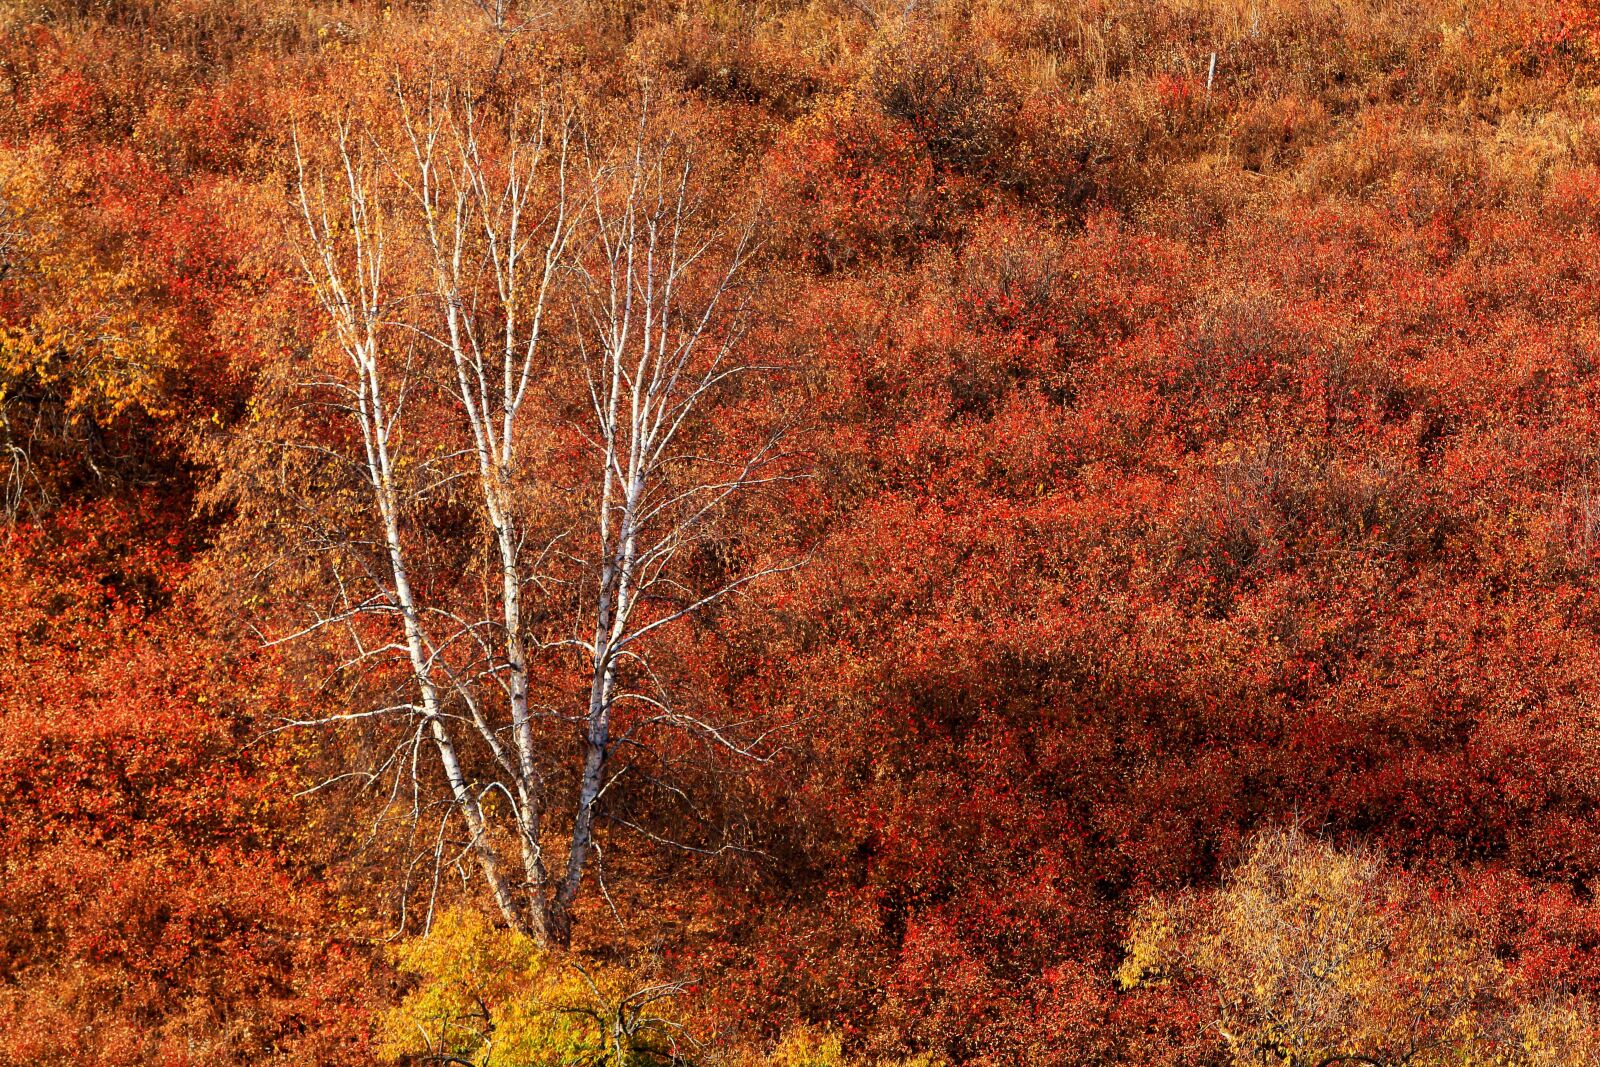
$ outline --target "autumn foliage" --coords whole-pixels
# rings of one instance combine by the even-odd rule
[[[0,20],[0,1064],[421,1063],[447,1045],[463,1061],[1028,1064],[1417,1063],[1589,1064],[1600,981],[1600,118],[1600,8],[1582,1],[931,0],[328,2],[189,0],[18,0]],[[737,739],[653,748],[605,797],[564,950],[505,928],[439,774],[370,778],[396,740],[364,720],[332,732],[283,727],[386,704],[406,672],[354,671],[347,636],[269,643],[341,594],[326,548],[353,554],[371,539],[370,484],[327,458],[358,454],[359,434],[309,395],[338,371],[328,304],[307,277],[299,173],[337,177],[338,132],[359,130],[374,168],[407,145],[400,103],[433,92],[498,123],[562,114],[577,159],[622,160],[645,99],[703,186],[698,227],[755,236],[733,316],[712,331],[766,377],[728,391],[693,432],[695,462],[727,463],[782,427],[784,481],[729,505],[669,575],[679,598],[778,562],[762,579],[659,634],[631,684]],[[404,426],[424,593],[456,617],[490,602],[493,524],[462,502],[469,464],[430,484],[468,445],[445,366],[422,354],[448,306],[398,298],[385,312],[385,357],[419,374]],[[550,539],[594,510],[584,367],[601,261],[593,235],[575,239],[539,375],[527,479],[508,491],[533,535]],[[567,657],[532,672],[552,796],[576,787],[581,661]],[[400,289],[435,294],[435,267],[401,182],[384,187]],[[575,548],[551,556],[527,631],[547,641],[597,558]],[[626,998],[649,987],[649,1023],[618,1038]],[[497,652],[471,668],[487,690],[505,668]],[[352,256],[335,225],[311,234]],[[571,835],[564,807],[539,832]]]

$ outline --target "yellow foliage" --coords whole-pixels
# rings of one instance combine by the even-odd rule
[[[841,1040],[837,1035],[819,1033],[804,1029],[797,1029],[786,1033],[765,1061],[766,1067],[846,1067]]]
[[[677,987],[667,983],[650,983],[617,966],[587,965],[540,948],[530,939],[513,931],[498,929],[479,912],[459,909],[443,912],[429,933],[403,942],[393,954],[400,971],[417,979],[417,985],[384,1020],[381,1051],[390,1058],[447,1056],[475,1067],[631,1067],[682,1062],[679,1022],[663,1009]]]
[[[1265,834],[1217,892],[1172,900],[1154,899],[1141,908],[1131,926],[1118,981],[1124,989],[1180,983],[1206,991],[1202,999],[1215,1005],[1214,1029],[1235,1063],[1317,1064],[1345,1058],[1374,1063],[1404,1062],[1419,1067],[1482,1064],[1564,1067],[1591,1062],[1600,1044],[1591,1009],[1571,998],[1526,1000],[1469,913],[1442,894],[1413,885],[1370,852],[1340,850],[1292,831]]]
[[[152,293],[158,287],[149,268],[117,246],[117,235],[100,233],[75,210],[68,195],[74,183],[67,163],[49,148],[0,151],[0,194],[9,241],[5,253],[9,308],[0,329],[0,410],[17,393],[44,390],[55,396],[69,419],[110,420],[134,408],[155,416],[170,415],[163,405],[166,378],[179,362],[173,316]]]
[[[885,1060],[871,1060],[853,1059],[846,1055],[841,1038],[835,1033],[802,1027],[787,1031],[766,1056],[747,1057],[735,1059],[739,1067],[941,1067],[943,1062],[928,1056],[922,1056]]]
[[[1544,1003],[1526,1006],[1517,1015],[1512,1024],[1518,1059],[1512,1062],[1529,1067],[1590,1067],[1595,1061],[1597,1053],[1595,1034],[1600,1031],[1600,1023],[1591,1007],[1572,999],[1565,999],[1552,1003]]]

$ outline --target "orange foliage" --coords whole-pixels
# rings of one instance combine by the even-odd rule
[[[5,876],[0,905],[0,1062],[51,1055],[92,1063],[225,1062],[292,1046],[300,1062],[350,1062],[364,1006],[388,995],[379,964],[352,939],[390,922],[398,852],[344,855],[364,808],[287,800],[327,753],[239,747],[277,701],[324,701],[305,662],[261,656],[228,599],[275,579],[238,580],[240,515],[191,507],[198,487],[287,472],[237,466],[236,433],[271,412],[263,377],[307,345],[306,305],[283,240],[290,121],[372,113],[393,75],[471,84],[501,107],[534,85],[559,85],[601,116],[650,77],[679,99],[727,202],[764,211],[766,241],[749,335],[799,376],[816,478],[772,504],[796,540],[818,545],[807,568],[670,641],[675,687],[698,707],[785,724],[781,758],[749,775],[683,770],[759,854],[704,858],[648,848],[608,868],[579,950],[608,958],[645,947],[669,972],[703,976],[684,1008],[731,1040],[760,1044],[792,1024],[838,1029],[848,1055],[934,1054],[961,1063],[1093,1064],[1187,1055],[1207,1019],[1196,999],[1116,988],[1130,920],[1149,896],[1218,886],[1262,827],[1300,821],[1341,842],[1373,842],[1417,885],[1455,884],[1518,988],[1600,997],[1600,784],[1597,403],[1600,398],[1600,150],[1595,149],[1596,7],[1579,0],[926,2],[585,0],[490,23],[496,4],[26,0],[0,13],[0,166],[7,242],[0,286],[0,408],[16,525],[1,550]],[[742,550],[732,535],[700,561],[713,569]]]

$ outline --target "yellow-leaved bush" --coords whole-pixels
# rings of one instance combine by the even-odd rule
[[[494,926],[485,915],[465,908],[442,912],[428,933],[402,942],[394,951],[395,963],[417,984],[384,1019],[382,1052],[406,1062],[449,1062],[477,1067],[632,1067],[687,1062],[689,1055],[670,1005],[679,985],[642,978],[623,967],[588,963],[539,948],[528,936]]]
[[[941,1067],[941,1061],[926,1056],[868,1061],[849,1056],[836,1033],[802,1027],[788,1031],[766,1052],[747,1047],[715,1047],[694,1041],[674,1003],[684,986],[620,966],[581,961],[574,955],[540,948],[531,938],[495,925],[486,914],[465,907],[442,911],[427,934],[404,940],[392,951],[395,964],[412,982],[411,990],[383,1019],[380,1052],[395,1063],[455,1064],[459,1067],[656,1067],[668,1064],[718,1064],[734,1067]]]
[[[166,414],[164,377],[177,365],[175,327],[156,269],[123,246],[129,243],[110,221],[82,207],[93,189],[93,179],[49,147],[37,147],[0,150],[0,283],[7,285],[3,323],[4,383],[29,378],[58,388],[69,415],[111,418],[134,407],[156,414]]]
[[[125,230],[125,220],[95,202],[101,176],[47,144],[0,150],[0,511],[13,514],[25,496],[48,492],[60,468],[86,467],[98,474],[106,474],[105,432],[130,415],[171,418],[174,381],[180,359],[176,320],[158,265],[146,262]]]
[[[941,1061],[928,1056],[917,1056],[901,1059],[868,1061],[850,1057],[846,1054],[841,1037],[835,1033],[800,1027],[787,1032],[765,1056],[733,1058],[738,1067],[870,1067],[941,1067]]]
[[[1117,978],[1124,990],[1162,985],[1197,994],[1195,1002],[1211,1013],[1210,1027],[1234,1064],[1329,1067],[1334,1064],[1427,1067],[1577,1067],[1595,1062],[1600,1036],[1591,1006],[1578,998],[1523,988],[1493,949],[1482,919],[1441,888],[1407,876],[1370,851],[1336,848],[1292,829],[1263,834],[1217,891],[1150,900],[1135,914]]]

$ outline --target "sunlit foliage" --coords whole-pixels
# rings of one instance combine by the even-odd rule
[[[1524,990],[1494,952],[1488,923],[1455,893],[1394,870],[1370,853],[1342,851],[1289,830],[1263,834],[1219,889],[1204,895],[1146,903],[1134,918],[1118,980],[1126,990],[1150,985],[1192,987],[1198,1000],[1214,1005],[1210,1028],[1236,1063],[1324,1064],[1343,1063],[1443,1065],[1468,1063],[1574,1065],[1590,1062],[1600,1047],[1600,1034],[1586,1004],[1548,991]]]
[[[482,1067],[530,1067],[535,1064],[577,1067],[641,1067],[693,1061],[695,1049],[686,1041],[672,1001],[682,992],[677,983],[655,981],[621,966],[579,963],[541,949],[526,935],[493,927],[480,912],[453,909],[440,914],[429,932],[397,947],[394,957],[400,972],[414,980],[414,988],[386,1018],[384,1050],[395,1056],[419,1055],[423,1062],[460,1062]]]
[[[700,1055],[851,1065],[919,1056],[979,1065],[1214,1064],[1253,1048],[1275,1054],[1582,1064],[1600,981],[1600,500],[1600,118],[1600,16],[1591,0],[865,0],[496,2],[21,0],[0,6],[0,631],[0,1063],[364,1063],[387,1010],[428,998],[467,1060],[496,1054],[472,1036],[472,987],[536,1031],[577,964],[652,959],[651,981],[689,982],[670,1010]],[[752,348],[785,368],[812,477],[734,519],[696,563],[713,576],[777,535],[808,548],[804,567],[674,635],[661,651],[681,700],[716,721],[780,725],[756,767],[682,759],[668,790],[630,794],[659,829],[717,828],[715,857],[651,843],[605,854],[589,877],[569,959],[544,958],[486,922],[483,891],[450,867],[463,844],[387,833],[378,790],[298,794],[376,746],[359,730],[325,746],[276,727],[348,709],[335,647],[262,651],[257,598],[307,587],[307,572],[267,570],[278,500],[308,488],[246,439],[306,442],[292,390],[318,362],[317,320],[294,257],[292,133],[382,120],[396,82],[470,86],[496,109],[532,114],[536,89],[618,122],[648,81],[719,182],[715,195],[764,226],[745,327]],[[1293,982],[1281,968],[1332,918],[1349,944],[1337,981]],[[414,529],[466,553],[484,531],[439,510]],[[480,972],[421,955],[430,938],[467,938]],[[1161,966],[1122,990],[1115,974],[1130,958]],[[1289,823],[1317,828],[1318,841],[1258,836]],[[444,855],[438,887],[411,860]],[[423,937],[420,900],[446,922]],[[551,478],[552,515],[574,498]]]

